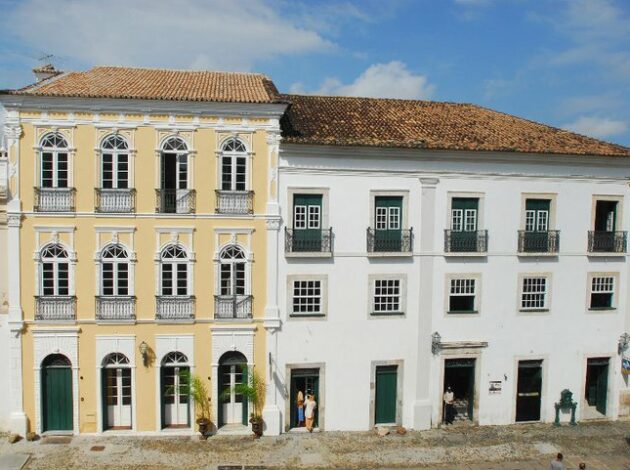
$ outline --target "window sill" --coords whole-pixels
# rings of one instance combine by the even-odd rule
[[[550,309],[546,308],[542,308],[544,309],[519,309],[519,313],[522,314],[545,314],[550,312]]]
[[[294,319],[322,319],[326,318],[326,314],[324,313],[310,313],[306,314],[302,313],[293,313],[289,314],[289,319],[293,320]]]
[[[448,316],[454,315],[461,316],[474,315],[478,315],[480,311],[476,310],[471,310],[473,311],[448,311],[446,312]]]
[[[406,312],[371,312],[370,315],[372,317],[397,317],[404,316]]]
[[[517,256],[526,258],[529,257],[558,257],[560,253],[556,252],[519,252],[518,251]]]
[[[617,307],[589,307],[588,310],[590,312],[607,312],[616,311],[617,309]]]
[[[598,258],[617,257],[624,257],[628,254],[625,252],[587,252],[587,256],[590,257]]]
[[[392,257],[411,257],[414,253],[410,251],[408,252],[368,252],[367,255],[368,258]]]
[[[110,320],[104,319],[96,319],[96,324],[99,325],[135,325],[137,320],[133,319],[114,319]]]
[[[487,257],[489,253],[485,252],[444,252],[444,256],[447,257]]]
[[[285,257],[288,258],[332,258],[333,256],[332,252],[310,252],[304,251],[306,252],[285,252]]]

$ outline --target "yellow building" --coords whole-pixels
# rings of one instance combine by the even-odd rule
[[[10,171],[7,242],[10,273],[8,287],[11,363],[10,423],[13,431],[89,433],[124,430],[143,432],[194,432],[195,409],[185,393],[174,393],[183,370],[198,374],[210,389],[214,424],[226,430],[246,429],[250,407],[238,394],[220,392],[245,379],[242,366],[247,365],[269,381],[268,364],[279,325],[276,278],[279,217],[277,190],[277,164],[281,117],[286,107],[272,82],[263,75],[100,67],[84,72],[63,73],[40,69],[40,81],[26,88],[0,95],[0,102],[6,108],[5,131]],[[267,435],[280,433],[280,415],[272,386],[268,387],[264,412]]]

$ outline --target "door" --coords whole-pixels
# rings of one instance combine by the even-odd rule
[[[245,364],[229,364],[220,366],[221,401],[221,424],[240,424],[247,425],[248,421],[247,416],[247,404],[242,394],[236,393],[234,387],[247,382],[247,373]]]
[[[616,226],[616,217],[617,201],[597,201],[596,205],[594,226],[595,234],[594,232],[593,251],[612,252],[617,251],[615,234]]]
[[[377,366],[375,372],[375,424],[396,424],[397,399],[397,366]]]
[[[546,199],[526,199],[525,229],[524,251],[535,252],[547,252],[549,245],[549,235],[548,233],[549,227],[550,207],[551,201]]]
[[[375,199],[375,215],[374,226],[375,230],[374,251],[395,252],[401,251],[402,245],[402,197],[386,196],[377,196]]]
[[[456,252],[477,252],[477,232],[478,210],[479,200],[476,198],[452,198],[451,225],[451,251]]]
[[[189,427],[190,425],[188,378],[189,376],[189,367],[185,366],[163,366],[162,371],[163,411],[163,426],[175,428],[180,427]]]
[[[539,421],[541,414],[542,368],[542,360],[528,360],[526,361],[519,361],[518,370],[517,395],[516,402],[516,422],[531,421]]]
[[[587,365],[586,388],[585,393],[587,402],[589,406],[594,406],[598,412],[605,416],[607,409],[607,397],[609,362],[609,358],[595,358],[587,360]]]
[[[291,395],[290,416],[290,428],[296,427],[298,422],[297,401],[298,394],[301,393],[305,401],[308,394],[313,394],[317,405],[314,412],[314,428],[319,426],[318,418],[319,414],[320,401],[319,388],[319,369],[293,369],[291,372],[291,382],[290,391]]]
[[[314,194],[300,194],[294,196],[293,241],[293,251],[301,251],[316,252],[321,251],[322,235],[322,226],[321,222],[322,208],[322,196]]]
[[[162,156],[161,179],[161,206],[162,212],[169,213],[188,213],[190,208],[189,205],[189,193],[187,181],[188,159],[187,154],[163,153]]]
[[[131,368],[126,368],[118,367],[116,368],[107,368],[103,369],[104,380],[105,404],[106,409],[105,411],[106,421],[103,427],[111,429],[131,429]]]
[[[443,394],[449,386],[454,396],[455,420],[473,420],[475,380],[475,359],[461,358],[463,359],[446,359],[444,365],[444,387]]]
[[[42,413],[43,421],[42,431],[73,431],[73,425],[72,371],[70,363],[68,359],[61,355],[52,355],[47,357],[44,361],[42,369]]]

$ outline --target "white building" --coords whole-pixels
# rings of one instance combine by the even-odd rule
[[[627,230],[630,225],[630,150],[471,105],[390,100],[289,96],[291,105],[285,117],[279,180],[286,241],[279,258],[279,286],[282,329],[278,336],[274,381],[278,384],[284,431],[297,427],[297,393],[314,393],[319,405],[316,425],[325,430],[368,430],[376,424],[397,424],[418,430],[441,425],[443,418],[442,395],[447,385],[455,392],[457,418],[484,425],[532,421],[552,422],[562,390],[572,391],[577,420],[616,417],[627,412],[627,384],[622,376],[618,339],[628,328]],[[563,411],[559,419],[568,422],[571,413]]]
[[[8,313],[7,290],[8,283],[7,242],[6,238],[7,234],[7,225],[6,206],[8,186],[8,161],[6,157],[3,130],[3,109],[0,105],[0,357],[6,358],[10,357],[9,352],[9,336]],[[0,400],[0,430],[6,430],[8,427],[10,410],[8,400]],[[10,377],[8,360],[2,360],[0,363],[0,376],[5,377]]]

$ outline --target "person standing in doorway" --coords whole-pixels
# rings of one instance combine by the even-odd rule
[[[318,406],[315,400],[314,395],[308,393],[307,398],[305,405],[305,417],[306,427],[309,432],[313,431],[315,408]]]
[[[445,423],[449,425],[453,424],[454,418],[454,394],[450,386],[448,386],[443,396],[444,406],[444,417]]]
[[[299,391],[297,395],[296,403],[297,409],[297,426],[298,428],[304,426],[305,419],[304,414],[304,397],[302,391]]]
[[[550,470],[565,470],[565,467],[563,461],[563,455],[562,453],[558,453],[556,459],[552,460],[550,464]]]

